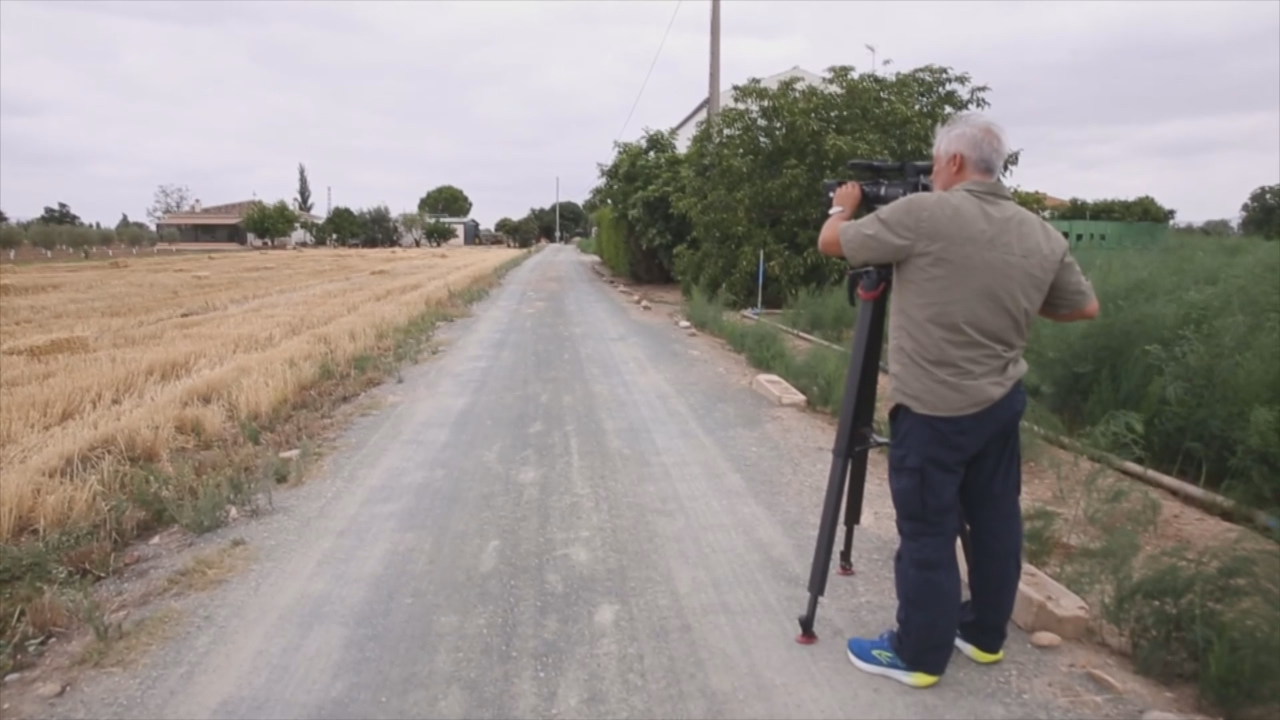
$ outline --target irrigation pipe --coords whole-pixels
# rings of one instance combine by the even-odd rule
[[[1024,421],[1022,426],[1055,445],[1061,448],[1093,460],[1121,473],[1172,493],[1182,499],[1234,522],[1234,518],[1241,516],[1248,518],[1258,527],[1267,531],[1280,530],[1280,520],[1257,510],[1246,508],[1227,498],[1181,480],[1092,448]],[[761,322],[800,339],[848,354],[848,349],[758,316],[750,311],[745,310],[740,313],[743,317],[756,322]],[[887,365],[882,362],[880,368],[882,372],[887,372]]]

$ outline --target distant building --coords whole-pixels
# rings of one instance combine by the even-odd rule
[[[700,123],[707,117],[708,98],[705,98],[675,126],[677,151],[686,151]],[[790,78],[799,78],[802,84],[819,85],[825,80],[819,75],[796,66],[783,72],[760,79],[761,84],[767,88],[775,88],[782,82]],[[736,105],[733,89],[731,88],[720,93],[720,108],[724,109]]]
[[[1167,237],[1169,228],[1167,224],[1150,222],[1130,222],[1095,220],[1067,220],[1051,219],[1047,222],[1061,233],[1073,247],[1082,243],[1110,248],[1145,246],[1153,244]]]
[[[242,223],[244,215],[257,200],[250,200],[213,206],[203,207],[198,200],[190,211],[167,214],[155,224],[157,232],[173,228],[178,234],[179,242],[218,243],[233,243],[255,247],[269,245],[267,241],[258,238],[245,230]],[[301,228],[297,228],[290,236],[277,242],[287,246],[312,242],[310,236]],[[321,222],[325,218],[312,214],[298,211],[300,219]]]
[[[427,215],[427,219],[439,221],[451,226],[455,232],[455,236],[444,244],[451,246],[472,245],[480,244],[480,226],[478,221],[470,218],[457,218],[433,215]]]

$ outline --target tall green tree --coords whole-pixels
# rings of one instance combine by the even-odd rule
[[[279,200],[270,205],[256,200],[243,216],[242,225],[249,232],[261,239],[267,240],[273,247],[276,241],[290,235],[298,227],[298,216],[285,200]]]
[[[298,166],[298,185],[296,201],[298,210],[304,213],[311,213],[313,209],[312,196],[308,178],[305,167],[301,162]]]
[[[495,232],[509,236],[514,235],[516,228],[516,222],[513,218],[507,217],[503,217],[494,224],[494,228]]]
[[[524,248],[532,246],[537,240],[539,236],[539,232],[535,218],[531,215],[527,215],[512,224],[510,236],[517,247]]]
[[[1024,208],[1042,217],[1048,217],[1048,208],[1045,195],[1037,192],[1026,191],[1016,187],[1009,188],[1015,201]]]
[[[148,229],[148,227],[145,223],[130,220],[127,213],[123,213],[115,228],[118,231],[126,227],[137,227],[143,229]]]
[[[627,256],[625,264],[633,278],[645,282],[667,282],[675,275],[675,249],[690,240],[692,228],[688,212],[679,205],[689,193],[697,193],[686,174],[685,158],[677,150],[673,132],[646,131],[640,141],[614,144],[617,152],[613,162],[600,168],[600,183],[587,201],[588,206],[610,206],[609,220],[623,246],[618,252]]]
[[[955,113],[988,108],[988,86],[976,84],[968,74],[932,64],[898,73],[855,73],[851,67],[831,67],[820,85],[803,85],[791,79],[769,89],[756,79],[736,88],[737,102],[700,127],[683,158],[685,185],[675,196],[671,213],[685,216],[692,230],[689,242],[679,242],[673,251],[675,271],[686,291],[696,286],[744,306],[755,298],[758,254],[765,253],[764,303],[776,307],[802,288],[832,285],[847,269],[839,260],[822,257],[813,246],[827,200],[820,189],[823,179],[847,177],[847,162],[852,159],[929,160],[935,128]],[[1016,153],[1006,161],[1006,174],[1018,163]]]
[[[1243,234],[1259,236],[1267,240],[1280,240],[1280,184],[1257,187],[1241,207],[1240,229]]]
[[[494,223],[494,232],[501,236],[507,246],[509,247],[517,244],[517,236],[519,229],[518,223],[515,219],[508,217],[503,217]]]
[[[57,202],[55,207],[44,206],[42,215],[35,222],[47,225],[68,226],[78,226],[83,224],[79,216],[72,212],[68,205],[62,202]]]
[[[1165,207],[1150,196],[1144,195],[1133,199],[1102,199],[1090,201],[1079,198],[1071,198],[1065,206],[1049,209],[1048,217],[1061,220],[1094,220],[1120,222],[1149,222],[1167,224],[1176,218],[1176,210]]]
[[[357,215],[360,227],[362,246],[367,247],[393,247],[400,244],[401,230],[394,217],[387,206],[379,205],[360,211]]]
[[[539,236],[550,240],[555,238],[557,216],[555,210],[559,207],[559,226],[561,234],[567,237],[585,233],[587,225],[587,217],[582,207],[575,202],[569,201],[563,201],[544,208],[531,208],[529,214],[537,227]]]
[[[430,215],[442,215],[450,217],[463,218],[469,217],[472,207],[472,202],[460,188],[450,185],[441,185],[428,192],[419,200],[418,207],[419,212]]]

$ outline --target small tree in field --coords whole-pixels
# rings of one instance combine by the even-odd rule
[[[7,224],[0,225],[0,250],[8,251],[10,261],[14,259],[16,252],[24,243],[26,239],[25,234],[22,228],[13,225]]]
[[[430,245],[438,247],[451,240],[455,237],[455,229],[450,225],[439,220],[432,220],[424,224],[422,231],[424,237]]]
[[[286,201],[280,200],[271,205],[267,205],[259,201],[254,203],[245,214],[242,220],[243,226],[249,233],[266,240],[273,246],[277,240],[287,237],[297,228],[298,216]]]
[[[421,243],[425,239],[423,231],[427,223],[424,217],[417,213],[404,213],[399,216],[398,221],[404,236],[410,239],[413,243],[415,247],[421,247]]]
[[[27,239],[34,246],[45,252],[46,256],[51,256],[53,251],[61,244],[63,244],[62,226],[38,222],[32,224],[28,229]]]
[[[400,244],[401,231],[389,209],[384,204],[361,210],[357,215],[360,225],[362,243],[363,247],[394,247]]]
[[[95,236],[95,244],[100,247],[110,247],[116,243],[118,239],[115,230],[108,228],[99,228],[94,230]]]
[[[146,242],[148,231],[135,225],[130,224],[122,227],[115,232],[116,239],[128,247],[135,248],[142,247]]]
[[[362,229],[360,219],[352,209],[343,206],[339,206],[334,208],[322,224],[324,228],[323,232],[339,246],[347,246],[359,237]]]
[[[308,221],[307,225],[307,229],[315,245],[331,246],[333,239],[333,235],[330,224],[325,221],[318,222]]]
[[[117,242],[130,248],[135,256],[140,248],[148,245],[148,238],[153,238],[154,234],[146,223],[130,220],[127,214],[123,213],[112,232],[104,229],[104,234],[99,242],[105,247]],[[131,229],[139,232],[124,232]]]
[[[89,258],[98,241],[98,233],[92,226],[82,225],[80,226],[64,226],[63,231],[63,242],[70,250],[79,252],[83,257]]]

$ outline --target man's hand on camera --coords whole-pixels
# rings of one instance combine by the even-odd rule
[[[833,214],[842,220],[846,221],[851,219],[856,211],[862,199],[862,191],[858,182],[850,182],[842,185],[835,190],[833,197],[833,208],[842,208],[841,212]]]
[[[820,232],[816,249],[822,254],[831,257],[840,257],[844,254],[839,237],[839,229],[842,224],[846,223],[852,219],[862,199],[862,193],[860,185],[856,182],[844,183],[833,192],[832,206],[829,215]]]

